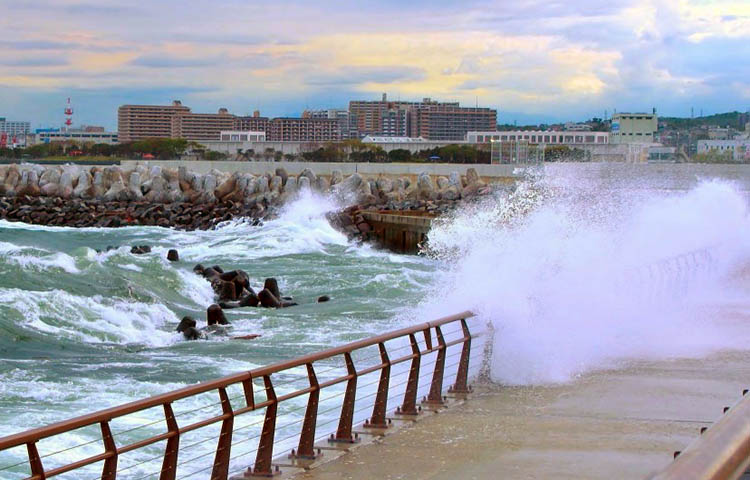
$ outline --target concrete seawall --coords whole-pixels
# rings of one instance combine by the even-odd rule
[[[364,163],[342,162],[264,162],[210,161],[156,160],[145,161],[125,160],[121,162],[122,169],[133,169],[138,165],[159,166],[163,168],[176,168],[184,165],[189,170],[199,174],[207,174],[212,169],[233,173],[248,173],[256,176],[275,171],[279,167],[283,168],[291,175],[298,175],[305,169],[311,169],[319,176],[330,177],[334,170],[339,170],[346,176],[356,173],[365,176],[409,177],[415,180],[421,172],[426,172],[432,176],[449,176],[453,171],[465,176],[468,168],[474,168],[483,180],[489,182],[512,181],[523,176],[524,166],[515,165],[424,163]]]

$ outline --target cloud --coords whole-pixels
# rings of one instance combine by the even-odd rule
[[[178,57],[163,55],[144,55],[136,58],[129,62],[131,65],[150,68],[181,68],[204,67],[216,65],[222,61],[219,57]]]
[[[742,0],[579,0],[520,0],[510,3],[498,0],[418,0],[407,2],[365,0],[358,2],[287,0],[265,4],[235,0],[218,0],[210,5],[192,0],[167,0],[135,4],[121,0],[32,0],[2,12],[0,28],[5,34],[0,43],[0,82],[6,91],[79,91],[81,95],[110,91],[121,102],[170,101],[170,91],[181,92],[197,111],[213,111],[224,105],[248,112],[261,105],[268,114],[296,114],[312,103],[327,102],[342,106],[351,96],[373,98],[383,92],[403,98],[429,97],[473,104],[478,95],[484,105],[571,118],[602,113],[603,109],[636,110],[657,106],[660,111],[683,110],[692,103],[715,107],[746,108],[750,62],[750,4]],[[58,107],[48,117],[56,120]]]
[[[325,86],[329,87],[358,85],[365,83],[390,84],[397,82],[418,82],[425,79],[426,74],[424,70],[420,68],[394,65],[395,66],[345,66],[326,73],[315,73],[305,78],[305,84],[315,86]]]
[[[41,57],[34,57],[14,58],[4,59],[0,58],[0,65],[8,67],[56,67],[69,65],[68,59],[64,57],[50,56],[45,56]]]

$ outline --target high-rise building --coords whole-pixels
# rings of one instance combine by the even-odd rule
[[[9,121],[4,117],[0,117],[0,133],[5,133],[9,136],[22,136],[30,133],[31,128],[30,122],[20,121]]]
[[[461,107],[458,102],[438,102],[426,97],[421,102],[389,101],[384,93],[380,101],[351,101],[349,107],[350,114],[356,117],[360,135],[378,135],[416,137],[440,141],[462,141],[468,131],[483,131],[496,129],[497,113],[495,109],[474,107]]]
[[[338,121],[340,140],[348,139],[359,138],[357,118],[346,109],[324,109],[322,110],[312,110],[303,112],[303,117],[306,117],[322,119],[334,119]]]
[[[118,125],[119,141],[123,143],[150,138],[170,138],[172,134],[172,118],[177,115],[190,113],[190,108],[182,105],[180,101],[176,100],[170,105],[121,105],[118,110]]]

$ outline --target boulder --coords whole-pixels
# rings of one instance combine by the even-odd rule
[[[319,297],[318,297],[317,301],[318,303],[322,303],[330,301],[330,297],[327,295],[323,295]]]
[[[281,299],[281,294],[279,289],[277,280],[274,278],[266,278],[264,284],[264,288],[272,293],[277,299]]]
[[[133,200],[138,201],[142,200],[143,196],[141,189],[141,175],[138,171],[134,171],[129,175],[128,190],[128,194],[129,198]]]
[[[322,177],[318,177],[314,184],[315,188],[315,190],[321,193],[324,193],[328,191],[330,187],[330,185],[327,179],[321,176]]]
[[[229,323],[225,316],[221,307],[217,304],[213,304],[207,308],[207,326],[218,325],[228,325]]]
[[[103,200],[106,202],[117,201],[122,201],[127,200],[127,188],[123,182],[121,177],[112,183],[110,187],[107,191],[103,196]]]
[[[94,190],[92,186],[92,179],[91,174],[87,171],[82,169],[79,174],[77,184],[73,191],[73,195],[77,198],[83,198],[85,199],[94,197]]]
[[[304,168],[298,177],[302,178],[303,177],[308,178],[311,185],[314,185],[317,179],[317,177],[314,172],[313,173],[311,169],[307,168]]]
[[[282,186],[286,185],[287,181],[289,177],[288,173],[285,168],[281,167],[277,167],[275,171],[275,176],[280,177],[282,180]]]
[[[331,186],[333,186],[342,183],[344,179],[341,170],[336,169],[332,171],[331,178]]]
[[[151,247],[147,245],[141,245],[139,246],[135,246],[131,247],[131,251],[129,251],[133,254],[141,254],[150,253],[151,251]]]
[[[310,190],[311,188],[311,183],[308,177],[300,176],[298,179],[298,189],[299,191],[303,191]]]
[[[280,300],[275,296],[269,290],[265,288],[259,292],[258,295],[259,302],[262,307],[271,308],[280,308],[281,304]]]
[[[463,187],[460,174],[456,171],[452,171],[449,176],[449,183],[459,189]]]
[[[167,254],[167,260],[173,262],[179,261],[179,254],[177,250],[175,249],[170,249]]]
[[[42,188],[48,184],[59,184],[61,174],[61,170],[57,168],[51,167],[46,169],[42,174],[39,179],[39,186]]]
[[[280,193],[283,185],[284,184],[284,180],[281,176],[275,175],[271,181],[270,186],[270,190],[274,192]]]
[[[466,180],[468,185],[472,185],[481,182],[481,179],[477,172],[475,168],[471,167],[467,169],[466,174]]]
[[[376,182],[378,189],[382,194],[386,194],[392,192],[394,188],[394,185],[393,181],[386,177],[379,177]]]

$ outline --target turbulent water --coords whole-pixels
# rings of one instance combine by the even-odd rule
[[[746,348],[750,341],[750,220],[748,209],[750,178],[727,180],[703,173],[672,177],[659,170],[626,175],[598,166],[579,168],[564,165],[530,172],[512,193],[500,193],[456,212],[432,229],[430,257],[402,256],[350,244],[327,224],[323,213],[336,207],[329,200],[308,194],[291,204],[280,218],[258,228],[236,221],[209,232],[180,232],[153,227],[110,229],[43,228],[0,221],[0,436],[357,339],[410,323],[472,309],[493,336],[491,378],[504,383],[525,384],[567,381],[584,372],[636,358],[704,355],[721,349]],[[258,340],[240,341],[217,335],[203,341],[187,342],[173,331],[183,314],[202,320],[214,296],[209,284],[191,271],[196,263],[244,269],[257,288],[267,276],[278,277],[282,293],[293,295],[300,306],[283,310],[249,309],[227,311],[232,335],[263,334]],[[161,463],[141,464],[149,454],[160,459],[159,449],[135,453],[119,465],[132,467],[122,478],[147,478]],[[0,454],[0,478],[22,478],[23,465],[4,471],[2,467],[25,460],[24,448]],[[39,445],[53,452],[97,438],[95,430]],[[127,429],[160,419],[158,412],[134,417],[113,429],[123,433],[121,440],[137,441]],[[131,255],[130,245],[152,244],[152,254]],[[164,259],[169,248],[179,249],[181,261],[173,264]],[[80,458],[63,453],[45,463],[55,465]],[[213,443],[207,441],[203,462],[210,466]],[[317,305],[314,300],[325,293],[333,301]],[[83,453],[99,453],[99,444],[83,448]],[[182,405],[187,411],[201,403]],[[120,247],[101,254],[109,245]],[[249,456],[236,462],[252,463]]]

